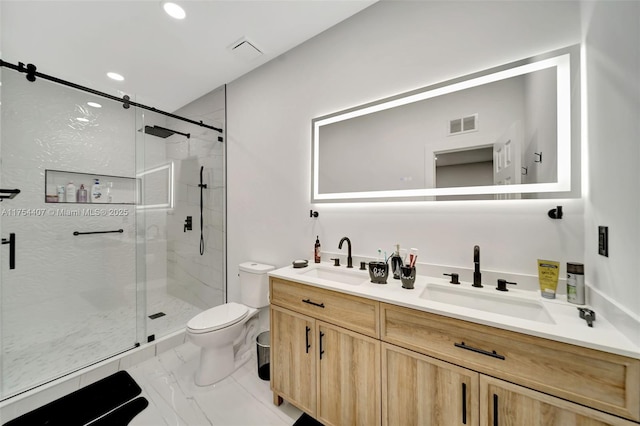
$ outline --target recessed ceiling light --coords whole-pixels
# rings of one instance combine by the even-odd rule
[[[172,2],[166,1],[162,3],[163,8],[168,15],[176,19],[183,19],[187,16],[183,8],[177,4]]]
[[[110,78],[117,81],[123,81],[124,79],[125,78],[121,75],[117,73],[113,72],[108,72],[107,75]]]
[[[87,105],[95,108],[101,108],[102,106],[101,104],[94,102],[87,102]]]
[[[76,120],[82,122],[88,122],[90,121],[86,118],[82,117],[77,117]]]

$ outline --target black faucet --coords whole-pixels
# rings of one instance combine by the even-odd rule
[[[351,243],[349,239],[350,238],[344,237],[340,240],[338,248],[342,250],[342,243],[346,241],[348,245],[348,247],[347,268],[353,268],[352,261],[353,261],[352,256],[352,252]]]
[[[482,288],[481,280],[480,263],[480,248],[477,244],[474,247],[474,266],[473,281],[473,285],[471,286],[475,287]]]

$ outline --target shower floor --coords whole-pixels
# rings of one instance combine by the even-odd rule
[[[0,383],[0,395],[3,399],[124,351],[132,348],[137,341],[135,296],[116,300],[108,294],[100,294],[94,291],[51,300],[16,311],[5,310],[2,314],[2,348]],[[159,289],[147,291],[147,316],[162,311],[165,315],[153,320],[146,317],[146,335],[139,343],[146,343],[148,335],[153,335],[158,338],[185,327],[188,320],[202,310]],[[33,327],[33,318],[38,318],[38,328]]]

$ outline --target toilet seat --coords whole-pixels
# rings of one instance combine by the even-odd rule
[[[206,333],[222,329],[237,323],[243,319],[248,315],[249,311],[247,306],[233,302],[230,302],[207,310],[200,313],[190,320],[187,324],[187,328],[194,333]]]

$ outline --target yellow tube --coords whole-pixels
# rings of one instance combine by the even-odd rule
[[[555,299],[556,291],[559,275],[559,262],[538,259],[538,265],[539,283],[542,297],[551,299]]]

